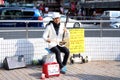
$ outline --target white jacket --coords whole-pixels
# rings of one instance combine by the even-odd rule
[[[49,23],[51,24],[47,26],[45,31],[43,35],[43,39],[46,41],[48,39],[52,40],[50,41],[52,42],[48,43],[48,47],[49,49],[56,46],[57,45],[59,45],[59,42],[62,41],[62,37],[64,32],[63,29],[64,29],[64,25],[65,24],[61,23],[60,24],[58,35],[56,33],[54,27],[52,23]],[[69,38],[70,34],[68,29],[65,33],[64,39],[67,38]]]

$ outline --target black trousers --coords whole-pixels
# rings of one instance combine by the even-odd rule
[[[60,69],[61,68],[66,65],[68,60],[69,56],[70,53],[68,48],[64,47],[61,47],[57,45],[57,46],[50,49],[50,50],[56,54],[56,59],[58,63],[60,65]],[[64,53],[63,62],[61,59],[61,52]]]

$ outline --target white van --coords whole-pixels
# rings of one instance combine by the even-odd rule
[[[118,23],[120,23],[119,21],[120,19],[120,11],[115,11],[111,10],[113,11],[110,10],[108,11],[104,11],[101,17],[104,19],[102,20],[110,20],[110,22],[104,22],[103,21],[102,26],[109,26],[113,28],[120,28],[120,25],[119,27]],[[116,24],[116,23],[117,23],[118,24]]]
[[[110,21],[111,21],[109,25],[110,25],[111,28],[120,28],[120,11],[104,11],[103,16],[104,16],[108,17]]]
[[[110,17],[109,18],[110,20],[114,19],[120,16],[120,11],[104,11],[103,15],[102,16]]]
[[[104,11],[103,16],[106,16],[110,18],[110,20],[112,19],[116,19],[115,18],[120,16],[120,11]]]

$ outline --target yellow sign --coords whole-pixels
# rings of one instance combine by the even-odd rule
[[[74,54],[77,53],[77,54],[81,52],[84,52],[84,29],[70,29],[70,41],[69,39],[70,43],[70,47],[69,45],[70,51],[70,53]]]

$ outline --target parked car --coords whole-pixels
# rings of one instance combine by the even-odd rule
[[[66,26],[67,28],[71,28],[80,27],[81,25],[81,23],[77,20],[69,18],[68,17],[68,21]],[[44,28],[48,22],[52,20],[52,13],[47,13],[49,14],[45,14],[43,20],[44,24]],[[61,21],[61,23],[65,23],[66,21],[66,15],[61,15],[60,19]]]
[[[119,28],[119,25],[120,21],[119,23],[120,19],[120,11],[112,10],[106,10],[108,11],[104,11],[102,15],[102,20],[110,20],[110,22],[109,23],[105,22],[101,23],[104,24],[108,24],[108,26],[110,26],[112,28]]]
[[[42,21],[43,18],[41,17],[43,16],[41,11],[40,11],[37,9],[30,8],[18,7],[3,7],[5,8],[0,8],[0,20],[38,20]],[[0,22],[0,27],[26,27],[26,23],[24,22]],[[28,25],[28,27],[43,27],[43,22],[29,22]]]
[[[102,15],[103,16],[109,17],[110,20],[114,19],[120,16],[120,11],[111,10],[109,11],[104,11]]]

